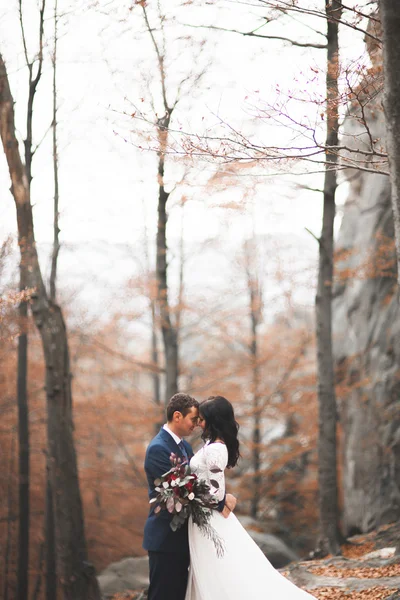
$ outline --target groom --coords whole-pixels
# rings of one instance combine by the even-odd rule
[[[166,511],[162,511],[157,517],[152,507],[145,525],[143,547],[149,554],[150,582],[148,594],[148,600],[184,600],[185,596],[188,576],[189,560],[188,525],[187,521],[174,533],[170,527],[172,516]],[[150,499],[156,496],[154,481],[171,468],[170,454],[174,453],[184,460],[189,461],[193,455],[192,447],[183,438],[191,434],[197,425],[198,419],[198,402],[192,397],[183,393],[177,393],[170,400],[167,406],[167,422],[148,446],[144,464],[148,482]],[[225,498],[219,505],[218,510],[223,511],[225,502]]]

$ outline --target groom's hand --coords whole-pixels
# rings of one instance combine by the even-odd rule
[[[227,493],[229,494],[226,494],[225,502],[225,506],[222,512],[222,515],[226,518],[228,518],[231,512],[235,509],[237,501],[236,497],[231,494]]]

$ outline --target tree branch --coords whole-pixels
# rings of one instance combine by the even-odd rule
[[[238,30],[226,28],[210,25],[200,25],[182,24],[182,25],[193,28],[208,29],[226,32],[231,33],[239,34],[246,37],[253,37],[265,39],[282,41],[290,43],[293,46],[307,48],[326,49],[326,44],[311,43],[304,42],[304,43],[295,41],[289,38],[284,37],[280,36],[266,35],[256,33],[256,29],[248,32],[243,32]]]

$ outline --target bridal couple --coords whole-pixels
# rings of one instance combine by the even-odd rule
[[[170,527],[171,516],[166,510],[157,515],[151,510],[145,525],[143,547],[148,551],[150,572],[149,600],[315,600],[311,595],[297,587],[273,568],[271,564],[234,515],[236,499],[225,491],[225,469],[236,466],[239,456],[238,426],[231,403],[222,396],[212,396],[200,404],[188,394],[178,393],[171,398],[167,407],[167,422],[147,448],[145,463],[150,499],[156,496],[154,481],[171,468],[170,458],[171,452],[189,462],[191,469],[214,490],[219,502],[217,509],[213,511],[210,523],[223,541],[225,554],[218,558],[213,541],[204,536],[191,519],[175,532]],[[198,425],[202,428],[204,445],[195,455],[188,442],[184,440]],[[209,481],[218,481],[218,488]]]

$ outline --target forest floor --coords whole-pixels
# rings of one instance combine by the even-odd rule
[[[329,556],[322,559],[308,560],[290,564],[281,572],[297,585],[307,590],[319,600],[400,600],[400,556],[394,556],[394,550],[400,539],[400,523],[386,525],[371,533],[352,537],[342,548],[342,556]]]
[[[352,537],[342,548],[342,556],[328,556],[321,559],[305,560],[290,564],[280,571],[287,577],[300,587],[307,590],[319,600],[400,600],[400,557],[393,554],[400,537],[400,522],[390,525],[386,525],[371,533]],[[114,595],[112,600],[145,600],[147,594],[138,592],[128,593]]]

